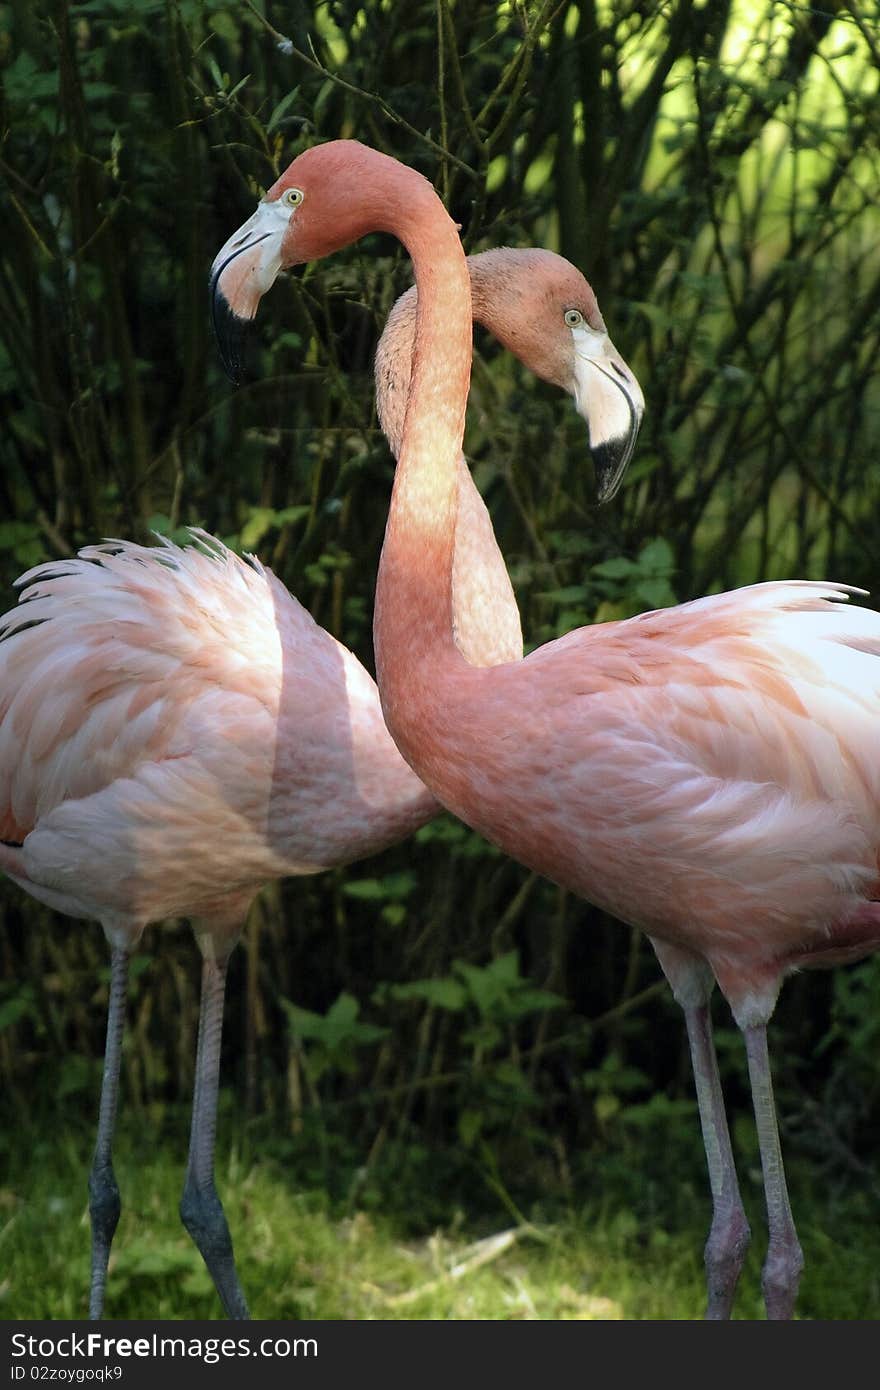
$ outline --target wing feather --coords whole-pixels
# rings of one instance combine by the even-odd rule
[[[40,817],[65,800],[79,799],[134,773],[143,763],[181,756],[192,741],[186,730],[188,712],[208,693],[223,689],[230,704],[239,701],[245,709],[277,703],[282,663],[277,608],[283,600],[285,623],[298,622],[311,631],[313,621],[258,562],[242,560],[217,541],[196,530],[192,545],[180,547],[166,540],[153,548],[116,540],[83,549],[77,557],[38,566],[19,578],[19,605],[0,618],[0,838],[22,840]]]

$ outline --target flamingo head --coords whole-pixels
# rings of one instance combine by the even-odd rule
[[[580,271],[560,255],[541,249],[500,248],[469,257],[474,317],[535,374],[571,394],[588,430],[589,445],[596,473],[598,500],[608,502],[616,494],[633,452],[644,411],[644,397],[637,379],[610,339],[593,290]]]
[[[224,366],[234,382],[242,379],[244,335],[263,295],[270,289],[281,270],[329,255],[372,231],[393,230],[402,199],[411,207],[417,200],[438,201],[429,182],[397,161],[354,140],[337,140],[307,149],[295,159],[261,199],[255,212],[234,232],[215,257],[210,276],[212,319]]]

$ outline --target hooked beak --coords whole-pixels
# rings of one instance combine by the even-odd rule
[[[282,266],[281,247],[289,222],[290,210],[277,201],[261,201],[256,211],[226,242],[214,260],[210,276],[210,289],[212,324],[223,364],[230,379],[237,384],[243,379],[244,349],[248,325],[255,316],[261,298],[272,286]]]
[[[585,327],[572,330],[575,343],[574,392],[577,410],[587,423],[590,449],[596,474],[598,500],[600,504],[610,501],[618,490],[632,455],[644,411],[644,398],[637,380],[606,334]]]

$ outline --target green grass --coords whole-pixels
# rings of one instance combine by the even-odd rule
[[[239,1271],[255,1317],[284,1319],[688,1319],[701,1317],[703,1302],[701,1255],[707,1217],[706,1195],[689,1181],[664,1175],[658,1188],[652,1169],[662,1156],[645,1154],[633,1170],[629,1187],[614,1164],[596,1165],[579,1202],[544,1198],[538,1190],[518,1225],[511,1198],[462,1160],[464,1172],[451,1173],[449,1155],[422,1164],[414,1174],[398,1161],[364,1179],[354,1164],[339,1166],[333,1196],[298,1146],[256,1141],[253,1128],[231,1134],[225,1122],[217,1178],[235,1240]],[[73,1121],[73,1128],[18,1132],[7,1148],[8,1171],[0,1184],[0,1319],[83,1318],[87,1302],[89,1232],[85,1190],[91,1137]],[[182,1119],[179,1132],[120,1136],[116,1165],[124,1206],[111,1260],[106,1313],[112,1318],[218,1318],[221,1310],[208,1277],[177,1216],[185,1154]],[[880,1244],[875,1195],[858,1191],[833,1202],[795,1181],[793,1201],[807,1260],[800,1303],[802,1318],[880,1318]],[[744,1175],[755,1238],[737,1300],[737,1317],[762,1317],[759,1284],[764,1232],[756,1174]],[[357,1201],[344,1194],[345,1181],[357,1187]]]

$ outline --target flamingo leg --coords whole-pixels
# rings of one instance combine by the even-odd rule
[[[213,1279],[227,1316],[232,1319],[246,1319],[250,1317],[235,1267],[231,1236],[214,1180],[214,1160],[221,1039],[228,954],[219,959],[204,955],[202,969],[202,987],[190,1145],[187,1168],[180,1208],[181,1219],[200,1252]]]
[[[786,1185],[773,1092],[765,1025],[743,1028],[747,1054],[753,1102],[761,1158],[769,1232],[768,1248],[762,1274],[762,1283],[768,1319],[781,1320],[792,1318],[803,1264],[803,1255],[794,1224]]]
[[[89,1318],[94,1320],[102,1318],[103,1313],[109,1255],[121,1208],[120,1195],[112,1164],[112,1141],[117,1109],[122,1043],[125,1020],[130,950],[113,946],[111,950],[110,986],[105,1051],[96,1145],[89,1177],[89,1206],[92,1234]]]
[[[750,1239],[750,1229],[743,1206],[737,1179],[712,1032],[709,1006],[707,1002],[684,1009],[713,1206],[713,1217],[704,1252],[708,1295],[706,1318],[710,1320],[730,1319],[735,1293]]]

